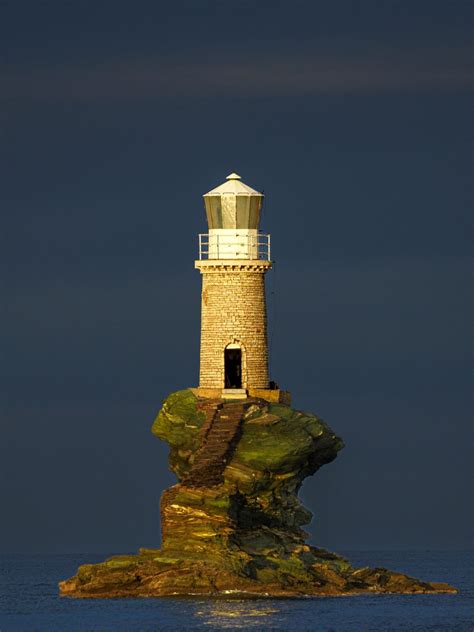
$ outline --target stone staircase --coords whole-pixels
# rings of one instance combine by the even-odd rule
[[[223,483],[223,472],[235,449],[239,439],[242,420],[246,410],[250,406],[250,402],[222,402],[222,400],[207,400],[198,407],[206,413],[206,419],[201,429],[201,446],[197,451],[190,470],[181,482],[184,486],[193,487],[212,487]]]

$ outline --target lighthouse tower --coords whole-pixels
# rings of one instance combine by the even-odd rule
[[[270,251],[270,235],[259,232],[259,225],[263,194],[244,184],[238,174],[232,172],[223,184],[205,194],[204,199],[209,232],[199,235],[199,260],[194,263],[202,276],[202,299],[199,391],[202,396],[245,397],[269,391],[267,324],[264,275],[272,267]]]

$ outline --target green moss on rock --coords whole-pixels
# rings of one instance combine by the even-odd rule
[[[199,431],[205,419],[204,414],[197,409],[197,399],[190,389],[186,389],[172,394],[166,399],[153,424],[152,429],[153,434],[170,445],[169,466],[178,476],[182,476],[189,470],[189,459],[199,447]]]

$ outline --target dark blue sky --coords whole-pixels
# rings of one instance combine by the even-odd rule
[[[237,169],[247,183],[267,193],[263,228],[271,233],[276,267],[268,276],[272,377],[293,393],[294,406],[319,413],[348,444],[338,459],[304,484],[303,497],[316,515],[310,529],[314,542],[330,548],[468,548],[472,526],[469,503],[472,476],[470,372],[471,361],[470,216],[472,201],[471,2],[434,0],[297,2],[203,1],[172,2],[0,2],[0,131],[3,297],[1,491],[1,548],[13,551],[127,551],[159,544],[158,502],[162,489],[174,480],[166,465],[167,449],[149,431],[162,399],[171,391],[198,383],[200,276],[193,268],[198,234],[206,229],[201,195]]]

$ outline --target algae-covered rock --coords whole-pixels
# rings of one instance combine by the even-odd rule
[[[189,389],[171,394],[165,401],[152,427],[152,431],[156,436],[169,444],[171,449],[170,454],[170,468],[180,477],[186,470],[191,456],[199,446],[199,431],[205,421],[205,415],[197,409],[196,398]]]
[[[76,597],[95,597],[244,594],[262,596],[335,595],[370,592],[421,593],[456,591],[445,584],[426,583],[385,569],[355,569],[341,556],[306,544],[307,534],[300,528],[311,521],[311,512],[298,500],[298,492],[304,479],[335,458],[343,443],[323,421],[313,414],[301,412],[282,404],[273,404],[261,399],[250,399],[237,402],[198,399],[189,389],[171,394],[164,403],[153,425],[152,432],[170,445],[169,465],[179,482],[163,493],[161,503],[162,549],[141,549],[138,556],[116,556],[100,564],[82,566],[75,577],[60,584],[61,594]]]

